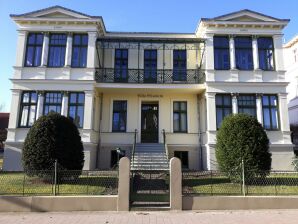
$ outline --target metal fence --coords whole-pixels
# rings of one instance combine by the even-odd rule
[[[279,171],[261,172],[257,173],[248,171],[243,172],[231,172],[228,174],[218,171],[183,171],[182,178],[182,187],[184,195],[298,195],[298,172],[292,171]]]
[[[48,170],[46,171],[40,171],[22,172],[0,171],[0,195],[21,195],[25,196],[30,195],[118,195],[118,170],[105,170],[83,171],[67,170],[69,171],[60,171]]]

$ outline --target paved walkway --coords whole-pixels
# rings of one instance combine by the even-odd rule
[[[82,224],[159,224],[208,224],[212,223],[217,224],[277,224],[298,224],[298,210],[249,210],[247,211],[203,211],[197,212],[193,211],[177,212],[103,212],[74,212],[52,213],[0,213],[0,223],[3,224]]]

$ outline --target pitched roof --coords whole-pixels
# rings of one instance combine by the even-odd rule
[[[30,16],[30,15],[39,13],[48,11],[54,9],[61,9],[69,12],[78,14],[84,16],[92,18],[98,18],[102,19],[102,17],[100,16],[93,16],[83,13],[77,11],[64,7],[58,5],[54,5],[56,6],[53,6],[45,8],[38,10],[32,11],[27,13],[19,14],[10,14],[10,17],[21,17]]]

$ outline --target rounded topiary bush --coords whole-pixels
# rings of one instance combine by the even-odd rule
[[[220,170],[224,172],[231,177],[237,178],[237,176],[241,175],[242,169],[242,159],[243,159],[245,171],[248,176],[256,176],[260,174],[265,175],[271,168],[271,153],[269,153],[269,140],[265,131],[262,126],[255,117],[250,116],[246,114],[237,114],[228,116],[224,119],[217,133],[216,152],[216,156],[218,164]]]
[[[56,158],[59,165],[59,170],[82,170],[84,162],[84,157],[83,146],[79,132],[76,126],[70,119],[55,113],[49,113],[51,114],[39,118],[30,129],[26,137],[24,144],[22,158],[24,170],[29,174],[43,175],[37,171],[46,170],[53,170]]]

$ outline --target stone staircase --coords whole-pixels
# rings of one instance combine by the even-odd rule
[[[168,170],[169,168],[169,161],[168,161],[166,153],[164,144],[152,143],[137,143],[135,147],[135,152],[131,159],[131,170]]]

